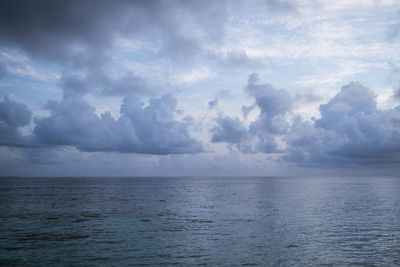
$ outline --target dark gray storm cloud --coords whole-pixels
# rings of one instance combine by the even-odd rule
[[[35,119],[36,126],[34,130],[34,135],[40,143],[58,146],[73,146],[82,151],[115,151],[123,153],[164,154],[198,153],[203,151],[202,145],[188,134],[189,123],[176,120],[176,100],[170,95],[164,95],[159,98],[152,98],[146,107],[135,98],[125,98],[121,110],[121,117],[115,119],[107,112],[98,116],[95,112],[95,108],[83,100],[79,99],[65,99],[61,102],[55,101],[49,101],[47,107],[51,113],[49,117]]]
[[[159,98],[151,98],[148,106],[138,105],[136,99],[132,99],[126,98],[121,108],[122,118],[126,118],[131,121],[141,142],[139,153],[162,154],[198,153],[203,151],[201,144],[190,136],[187,129],[190,125],[190,120],[182,122],[175,119],[178,112],[176,99],[169,94],[166,94]]]
[[[82,150],[107,150],[107,148],[116,147],[116,130],[121,131],[115,121],[109,113],[102,114],[100,117],[95,114],[95,108],[91,106],[83,100],[71,99],[60,101],[48,101],[47,108],[51,112],[49,117],[35,119],[36,126],[34,129],[34,133],[42,143],[54,145],[62,145],[75,146]]]
[[[20,48],[34,58],[45,59],[60,62],[70,61],[74,57],[76,57],[77,62],[81,62],[91,54],[95,54],[111,44],[111,33],[120,31],[127,26],[120,23],[121,17],[117,16],[115,12],[124,11],[124,7],[128,4],[122,2],[118,5],[113,5],[113,3],[106,1],[99,1],[96,3],[89,1],[20,1],[2,1],[0,5],[0,38],[3,46],[9,46],[13,48]],[[74,52],[74,46],[93,52],[84,57],[84,53]]]
[[[384,164],[394,164],[400,162],[400,107],[386,110],[377,109],[376,97],[373,91],[356,82],[352,82],[342,88],[338,94],[320,107],[321,118],[312,122],[304,122],[297,118],[286,137],[288,148],[283,159],[304,166],[316,166],[320,167],[327,166],[373,165]]]
[[[229,148],[233,146],[237,148],[241,152],[246,154],[250,154],[258,152],[254,147],[253,141],[255,138],[254,133],[250,132],[248,128],[237,117],[233,118],[220,114],[216,120],[216,125],[211,129],[212,137],[211,141],[215,143],[219,143],[223,142],[228,144]]]
[[[275,89],[272,85],[266,84],[260,84],[258,80],[258,75],[254,73],[249,76],[248,83],[245,89],[247,93],[255,99],[255,104],[260,110],[259,118],[250,126],[257,132],[273,134],[282,134],[286,132],[288,126],[286,121],[285,116],[292,108],[292,101],[290,96],[284,89]]]
[[[19,128],[30,124],[31,120],[32,114],[28,107],[24,104],[11,100],[6,96],[0,104],[0,145],[24,146],[27,145],[27,141],[21,134]]]
[[[169,154],[199,153],[204,151],[202,144],[190,136],[188,129],[191,122],[187,120],[181,121],[176,118],[178,112],[175,98],[168,94],[158,98],[152,98],[146,106],[135,98],[125,98],[121,108],[121,116],[116,120],[108,111],[98,116],[95,108],[82,99],[64,99],[60,101],[48,101],[46,108],[50,111],[49,117],[34,118],[35,126],[32,134],[22,136],[20,128],[31,124],[32,114],[28,107],[24,104],[10,100],[7,96],[0,104],[0,145],[11,147],[39,148],[45,151],[50,151],[49,148],[56,148],[65,146],[74,147],[82,151],[92,152],[97,151],[112,151],[124,153],[135,153],[164,155]],[[43,156],[46,152],[38,153],[28,149],[24,154],[37,161],[48,161]]]
[[[150,85],[145,79],[136,73],[129,72],[118,77],[113,77],[106,71],[111,61],[117,40],[121,37],[131,40],[143,40],[155,44],[159,49],[152,56],[188,63],[188,58],[194,59],[198,54],[203,53],[203,45],[213,42],[219,42],[224,35],[224,29],[228,16],[228,1],[160,1],[150,0],[146,1],[124,0],[109,1],[103,0],[80,0],[62,1],[42,0],[28,1],[16,0],[9,1],[5,0],[0,2],[0,48],[18,49],[28,54],[31,58],[57,64],[64,70],[59,84],[65,97],[79,97],[89,93],[103,95],[116,95],[120,96],[137,95],[153,96],[155,91],[160,89]],[[200,34],[193,34],[189,25],[195,25]]]
[[[206,50],[205,45],[225,43],[225,33],[233,10],[239,11],[243,8],[265,8],[270,14],[275,13],[290,12],[296,8],[293,2],[284,0],[265,0],[263,4],[235,1],[187,0],[149,0],[145,1],[137,0],[118,0],[114,1],[98,0],[78,0],[62,1],[40,0],[31,1],[15,0],[5,0],[0,2],[0,39],[1,47],[19,48],[33,58],[55,62],[66,68],[97,68],[107,63],[112,58],[112,50],[118,37],[126,38],[132,40],[144,40],[156,45],[158,50],[154,56],[163,57],[186,64],[193,61],[199,56],[204,56],[226,67],[255,67],[265,63],[250,58],[244,50],[233,50],[224,54],[215,54]]]
[[[62,101],[49,100],[46,107],[50,113],[49,117],[34,118],[34,129],[31,135],[21,136],[20,127],[30,125],[31,113],[25,105],[5,99],[1,104],[1,145],[10,146],[41,147],[75,147],[82,151],[113,151],[125,153],[166,154],[198,153],[204,151],[201,143],[191,137],[188,131],[190,120],[179,120],[176,99],[168,94],[157,98],[162,88],[159,84],[130,71],[117,76],[110,74],[109,68],[118,38],[126,38],[130,40],[145,40],[157,45],[158,49],[153,56],[179,61],[195,57],[202,49],[202,42],[217,42],[223,37],[224,24],[228,14],[226,1],[152,1],[102,1],[81,0],[61,1],[42,0],[30,1],[0,1],[0,48],[24,51],[32,59],[58,65],[63,71],[58,83],[63,92]],[[82,98],[89,93],[102,96],[118,96],[123,98],[120,117],[116,120],[110,113],[96,114],[96,109]],[[203,32],[200,37],[192,34],[187,25],[194,25]],[[29,152],[27,155],[38,162],[43,161],[40,153]],[[138,100],[143,96],[152,96],[147,106]],[[18,119],[25,118],[30,117],[18,125]]]
[[[280,160],[294,163],[299,166],[312,167],[339,167],[344,166],[396,164],[400,162],[400,106],[392,109],[378,110],[375,93],[357,82],[352,82],[342,87],[340,92],[326,103],[320,105],[319,110],[321,115],[319,119],[305,122],[301,117],[297,116],[290,120],[285,115],[290,114],[294,115],[292,109],[293,100],[285,90],[279,90],[267,84],[259,84],[257,75],[251,74],[245,89],[248,94],[254,98],[254,104],[248,107],[241,107],[245,118],[247,113],[254,109],[259,110],[259,115],[248,127],[238,118],[232,118],[220,115],[216,120],[216,126],[211,130],[212,136],[212,142],[225,142],[230,146],[234,145],[243,153],[282,153]],[[277,141],[278,136],[285,142],[285,148],[279,148]]]
[[[212,142],[225,142],[231,144],[236,144],[238,149],[244,153],[253,153],[257,152],[272,153],[279,152],[278,146],[275,137],[286,133],[288,129],[288,124],[285,115],[291,111],[292,103],[290,95],[284,89],[276,89],[272,86],[268,84],[263,84],[259,83],[258,74],[254,73],[249,75],[247,84],[245,90],[250,97],[254,98],[254,104],[249,107],[245,106],[241,108],[245,119],[250,111],[256,108],[260,111],[256,120],[252,122],[247,129],[238,118],[222,117],[218,117],[216,121],[217,125],[212,130]]]
[[[344,125],[344,121],[350,117],[354,117],[355,115],[360,113],[368,115],[377,112],[377,106],[374,92],[364,87],[359,83],[353,82],[341,88],[340,92],[327,103],[320,105],[321,118],[315,122],[316,127],[320,127],[327,130],[331,130],[340,131]]]
[[[241,143],[247,140],[249,136],[248,130],[237,117],[233,118],[228,117],[220,115],[216,120],[216,126],[211,129],[212,134],[213,134],[212,138],[212,142],[224,142],[232,144],[236,144]]]
[[[47,0],[25,1],[19,0],[5,1],[0,2],[0,39],[4,46],[20,47],[32,56],[58,61],[69,61],[72,57],[77,63],[87,60],[88,65],[94,56],[99,56],[104,53],[106,49],[113,45],[114,38],[120,36],[127,36],[134,37],[138,34],[150,31],[157,37],[162,38],[164,49],[172,49],[177,53],[192,49],[193,43],[197,42],[190,33],[186,33],[182,30],[183,24],[179,21],[189,16],[192,21],[207,30],[210,36],[216,37],[220,35],[226,15],[225,1],[205,1],[165,1],[127,1],[123,0],[111,1],[100,0],[96,1],[88,0],[55,1]],[[85,53],[80,53],[78,49],[83,49]]]
[[[134,0],[99,1],[87,0],[55,1],[47,0],[23,1],[19,0],[6,0],[0,2],[0,48],[18,49],[28,54],[31,58],[57,64],[64,70],[59,83],[65,97],[81,97],[88,94],[127,96],[129,95],[154,96],[163,89],[158,85],[151,84],[137,73],[128,72],[118,77],[111,76],[108,70],[116,45],[116,40],[121,37],[131,40],[140,40],[154,44],[157,50],[151,56],[157,58],[166,58],[176,63],[189,64],[200,56],[207,58],[213,62],[229,68],[255,67],[266,63],[253,60],[243,51],[232,51],[225,54],[215,54],[204,48],[212,44],[219,44],[224,42],[225,31],[232,9],[240,9],[240,1],[179,0],[165,1],[150,0],[146,1]],[[294,6],[291,1],[266,0],[264,5],[269,12],[279,12],[292,10]],[[196,28],[195,35],[192,28]]]

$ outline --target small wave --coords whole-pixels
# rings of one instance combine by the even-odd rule
[[[191,222],[194,223],[213,223],[214,221],[209,220],[197,219],[188,220]]]
[[[38,240],[47,241],[64,241],[71,240],[88,238],[90,237],[89,235],[77,234],[66,234],[60,235],[44,233],[37,234],[33,233],[34,234],[28,234],[18,239],[21,241],[34,241]]]

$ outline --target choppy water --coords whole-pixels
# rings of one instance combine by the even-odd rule
[[[125,266],[186,265],[230,266],[243,265],[278,266],[308,266],[312,265],[343,266],[400,266],[400,178],[137,178],[12,178],[0,180],[0,265],[78,265],[82,266],[105,265]]]

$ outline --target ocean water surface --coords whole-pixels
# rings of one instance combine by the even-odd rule
[[[202,178],[198,177],[178,178],[0,178],[0,265],[35,266],[71,265],[78,266],[157,266],[162,265],[253,266],[400,266],[400,178],[393,177],[345,178],[277,178],[268,177]]]

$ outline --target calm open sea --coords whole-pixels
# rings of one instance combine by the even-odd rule
[[[194,265],[225,266],[247,265],[274,266],[310,266],[314,265],[341,266],[400,266],[400,178],[244,178],[6,178],[0,179],[0,265],[33,265],[50,266],[57,265],[102,266],[106,265],[123,266]]]

